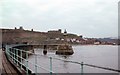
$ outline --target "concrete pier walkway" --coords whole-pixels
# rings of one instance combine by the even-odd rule
[[[13,74],[18,75],[17,71],[16,70],[7,59],[5,55],[4,51],[1,51],[1,57],[0,57],[2,60],[2,66],[1,64],[2,70],[2,75],[15,75]]]

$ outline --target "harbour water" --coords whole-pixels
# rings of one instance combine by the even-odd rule
[[[89,64],[105,67],[113,68],[114,69],[118,69],[118,46],[112,45],[78,45],[80,46],[76,45],[78,46],[73,46],[74,54],[72,55],[66,55],[68,56],[62,55],[57,55],[56,56],[55,51],[51,50],[48,51],[47,55],[43,55],[42,51],[44,50],[40,49],[35,49],[35,54],[39,54],[37,56],[37,64],[48,70],[50,69],[50,62],[49,58],[46,57],[49,56],[62,59],[74,61],[81,62],[85,62],[83,63]],[[72,63],[59,60],[53,59],[52,62],[53,62],[52,65],[53,72],[58,73],[80,73],[81,71],[81,65]],[[86,73],[116,73],[112,71],[103,70],[103,69],[94,68],[86,66],[83,66],[83,72]],[[35,57],[34,55],[30,55],[28,60],[33,63],[35,63]],[[37,68],[37,72],[40,73],[47,73],[49,72],[41,68]],[[35,71],[35,66],[33,66],[33,65],[29,63],[28,66],[29,64],[30,71],[31,69],[34,73]]]

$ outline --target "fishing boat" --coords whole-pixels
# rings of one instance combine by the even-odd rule
[[[73,50],[72,46],[67,44],[63,44],[65,45],[59,45],[57,48],[56,54],[63,55],[72,55],[74,53]]]

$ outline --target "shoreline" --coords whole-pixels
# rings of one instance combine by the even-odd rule
[[[95,44],[69,44],[73,46],[91,46],[94,45],[95,46]],[[98,45],[99,46],[99,45],[120,46],[120,45],[100,44]],[[97,45],[96,46],[97,46]]]

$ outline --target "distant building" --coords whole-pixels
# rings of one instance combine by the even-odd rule
[[[61,29],[57,29],[59,30],[51,30],[47,32],[50,33],[56,34],[61,33]]]
[[[20,28],[20,30],[24,30],[22,26],[20,26],[19,30]]]
[[[60,29],[57,30],[60,32],[62,32],[62,30]]]
[[[83,36],[81,35],[78,37],[83,38]]]
[[[99,42],[94,42],[95,45],[99,45],[101,43]]]
[[[66,35],[67,33],[66,28],[64,32]]]
[[[17,29],[15,26],[15,31]]]
[[[33,29],[30,30],[33,31]]]

